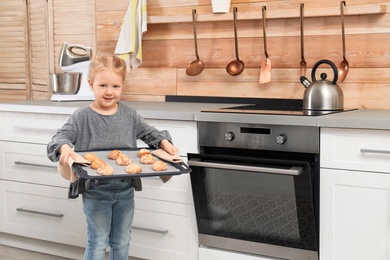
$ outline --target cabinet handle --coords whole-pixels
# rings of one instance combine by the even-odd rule
[[[21,212],[35,214],[40,215],[53,217],[60,218],[64,217],[64,214],[59,214],[44,212],[32,210],[21,208],[17,208],[16,211]]]
[[[138,230],[143,231],[156,233],[161,234],[167,234],[168,232],[168,230],[156,229],[144,227],[136,226],[132,226],[131,228],[135,230]]]
[[[43,167],[48,168],[57,169],[57,166],[56,166],[41,164],[30,163],[21,161],[15,161],[14,164],[19,165],[31,166],[36,167]]]
[[[369,153],[384,154],[390,154],[390,151],[388,150],[384,150],[368,149],[360,149],[360,152],[363,153]]]

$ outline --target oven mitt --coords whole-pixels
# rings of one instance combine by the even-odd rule
[[[162,149],[156,149],[158,150],[153,150],[151,153],[155,156],[161,159],[169,162],[174,163],[182,162],[182,160],[180,157],[176,157],[169,154]],[[160,178],[163,182],[164,183],[168,182],[172,177],[172,175],[163,175],[158,177],[160,177]]]
[[[85,159],[80,155],[76,153],[75,152],[76,157],[74,161],[71,157],[68,160],[68,164],[64,165],[58,163],[58,167],[57,168],[60,175],[64,178],[70,181],[70,184],[68,192],[68,198],[70,199],[74,199],[78,197],[79,195],[83,193],[88,189],[90,184],[90,180],[79,179],[77,175],[75,173],[72,167],[73,163],[78,163],[84,165],[88,165],[91,163]]]
[[[78,163],[84,165],[88,165],[91,163],[85,159],[80,155],[76,153],[75,152],[76,157],[74,161],[70,156],[68,160],[68,164],[64,165],[63,165],[59,163],[58,162],[57,169],[61,177],[65,178],[66,180],[70,180],[71,183],[74,183],[78,178],[73,169],[72,168],[73,163]]]

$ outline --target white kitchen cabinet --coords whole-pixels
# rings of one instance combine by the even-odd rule
[[[21,182],[52,186],[67,188],[69,187],[69,182],[59,176],[56,165],[47,158],[46,145],[42,144],[36,144],[5,141],[0,141],[0,179]]]
[[[167,183],[163,183],[159,177],[142,178],[143,191],[135,193],[135,196],[145,198],[176,202],[180,203],[193,204],[193,203],[190,179],[188,174],[173,176]],[[197,135],[197,122],[165,120],[156,120],[146,119],[146,122],[160,130],[168,130],[171,135],[173,142],[177,147],[179,151],[179,155],[186,161],[187,153],[196,153],[198,148]],[[137,142],[137,147],[144,147],[147,145],[138,139]]]
[[[132,236],[130,250],[132,256],[148,259],[197,259],[198,252],[197,239],[198,238],[196,226],[190,223],[195,223],[195,214],[192,205],[188,204],[179,205],[176,203],[141,198],[135,200],[136,205],[136,209],[132,229]]]
[[[0,140],[6,140],[14,142],[22,142],[43,144],[47,144],[51,139],[58,129],[62,127],[69,117],[69,115],[63,115],[32,113],[6,112],[2,112],[0,115]]]
[[[59,128],[68,120],[70,114],[49,114],[26,112],[5,112],[0,112],[0,243],[6,244],[10,246],[21,247],[74,259],[82,259],[83,250],[79,250],[86,245],[86,229],[85,218],[82,211],[81,197],[75,200],[67,198],[69,182],[58,175],[56,165],[47,158],[46,145]],[[196,223],[189,174],[185,174],[172,177],[166,184],[158,177],[142,178],[143,190],[135,193],[135,215],[129,255],[140,258],[161,260],[172,259],[184,259],[193,260],[198,259],[198,248]],[[185,161],[187,152],[197,152],[197,123],[192,121],[154,120],[146,119],[148,123],[161,130],[165,129],[170,132],[175,144],[179,149],[180,154]],[[145,146],[140,141],[139,146]]]
[[[320,260],[370,259],[383,260],[390,259],[390,233],[388,228],[390,223],[390,131],[380,130],[345,129],[323,128],[321,132],[321,160],[320,193]]]
[[[7,233],[60,243],[77,246],[84,246],[86,242],[86,226],[82,209],[82,203],[80,198],[71,200],[67,198],[68,189],[37,185],[12,181],[0,180],[0,202],[5,209],[1,211],[0,220],[0,230]]]

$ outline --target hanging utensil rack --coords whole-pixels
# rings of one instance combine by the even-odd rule
[[[365,5],[357,5],[345,7],[344,12],[344,16],[362,15],[385,14],[387,7],[385,4],[367,4]],[[340,10],[338,6],[336,7],[314,8],[305,8],[305,18],[318,17],[335,17],[340,15]],[[148,16],[148,24],[179,23],[192,22],[192,15],[182,15],[180,16]],[[292,9],[278,10],[267,10],[267,19],[279,19],[300,18],[300,10],[296,8]],[[227,21],[231,21],[232,17],[231,13],[217,14],[207,13],[209,14],[197,14],[197,22]],[[237,20],[256,20],[261,19],[262,11],[255,11],[253,12],[240,12],[237,16]]]

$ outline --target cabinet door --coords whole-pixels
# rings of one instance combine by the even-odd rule
[[[0,179],[10,180],[24,182],[68,188],[70,183],[59,175],[57,169],[57,164],[52,162],[47,158],[46,147],[47,145],[0,141]]]
[[[322,168],[345,169],[377,172],[390,173],[390,130],[384,130],[350,129],[328,128],[321,128],[321,158],[320,162]]]
[[[47,0],[27,0],[28,11],[29,41],[29,50],[31,55],[29,56],[30,68],[30,76],[31,100],[45,100],[51,98],[51,89],[49,89],[48,81],[49,67],[49,60],[50,60],[48,48],[48,41],[49,29],[48,22],[49,18],[46,14],[48,13],[47,6]]]
[[[132,235],[129,255],[145,259],[162,260],[175,259],[198,260],[198,251],[197,234],[194,209],[192,205],[168,202],[159,200],[154,200],[139,198],[135,198],[135,214],[132,229]]]
[[[146,122],[160,130],[168,130],[173,140],[174,145],[178,148],[180,157],[181,156],[187,157],[187,153],[196,153],[198,149],[197,130],[197,123],[192,121],[191,122],[187,121],[162,120],[156,120],[146,119]],[[140,140],[138,140],[137,145],[139,147],[144,147],[147,145]]]
[[[339,170],[321,169],[320,200],[320,259],[327,260],[344,260],[348,259],[359,260],[366,260],[370,259],[381,260],[390,259],[389,244],[390,246],[390,234],[389,230],[390,224],[390,174]]]
[[[0,6],[0,15],[1,19],[0,26],[1,41],[0,56],[0,101],[9,101],[26,100],[28,93],[28,69],[26,60],[28,60],[28,37],[26,1],[22,0],[2,0]]]
[[[67,122],[69,115],[50,114],[32,113],[6,112],[2,112],[0,115],[0,140],[7,140],[15,142],[39,143],[46,145],[57,131],[60,128]]]
[[[67,199],[68,189],[31,184],[0,180],[0,232],[54,242],[82,247],[86,245],[86,227],[85,218],[82,209],[82,203],[80,198],[76,199]]]

